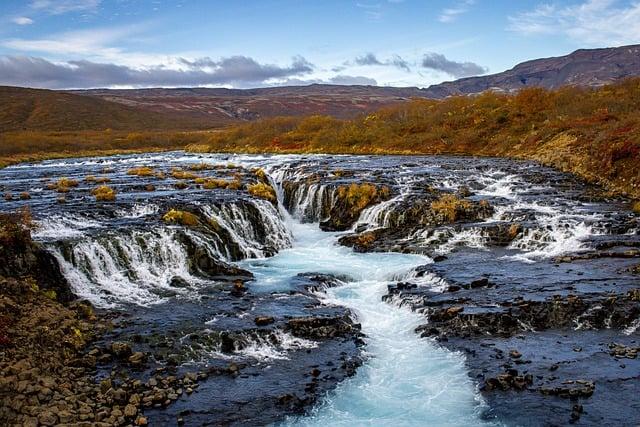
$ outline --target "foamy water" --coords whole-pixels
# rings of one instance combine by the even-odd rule
[[[411,282],[413,269],[432,261],[424,256],[389,253],[355,253],[351,249],[336,245],[339,234],[319,231],[317,224],[302,224],[288,217],[287,222],[294,235],[293,246],[268,259],[246,261],[241,265],[250,269],[257,277],[253,285],[273,291],[283,288],[296,274],[308,272],[330,273],[350,278],[342,286],[328,289],[324,299],[326,303],[350,307],[366,336],[367,360],[354,377],[341,384],[322,401],[308,416],[288,419],[282,424],[287,426],[382,425],[462,425],[471,426],[484,424],[480,417],[483,406],[482,399],[467,374],[463,356],[440,347],[431,340],[422,338],[414,333],[414,328],[425,322],[425,318],[409,310],[381,301],[389,283],[395,283],[400,275]],[[416,279],[417,284],[438,290],[442,289],[442,281],[433,275]]]

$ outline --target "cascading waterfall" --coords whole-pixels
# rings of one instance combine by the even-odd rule
[[[415,424],[416,420],[434,424],[479,425],[482,402],[465,370],[463,357],[443,349],[426,339],[419,338],[412,330],[425,320],[418,314],[381,300],[389,284],[401,279],[440,291],[445,286],[444,282],[433,274],[417,274],[415,268],[431,261],[423,256],[391,253],[373,254],[358,254],[348,248],[337,245],[336,240],[342,234],[321,232],[316,224],[306,224],[288,219],[294,238],[293,248],[283,250],[273,257],[262,260],[246,260],[241,265],[251,270],[255,276],[254,286],[269,291],[284,291],[292,277],[300,273],[317,272],[349,277],[353,280],[335,288],[327,289],[324,297],[327,304],[338,304],[352,309],[367,336],[367,351],[369,359],[353,378],[343,383],[306,417],[287,419],[285,425],[357,425],[389,422],[398,425]]]
[[[196,286],[207,281],[190,273],[188,255],[184,243],[187,237],[195,245],[205,249],[212,258],[227,262],[248,258],[260,258],[272,255],[278,251],[291,245],[291,235],[275,207],[265,200],[251,200],[244,203],[226,203],[220,206],[214,205],[201,206],[203,213],[219,227],[224,230],[225,234],[207,233],[176,226],[160,226],[156,231],[142,231],[138,230],[100,233],[96,235],[86,235],[80,226],[84,223],[80,220],[57,221],[54,226],[49,225],[44,236],[64,234],[75,239],[62,244],[50,243],[49,247],[56,257],[75,292],[98,306],[109,307],[123,303],[147,305],[166,301],[165,295],[190,295],[189,290],[171,286],[172,279],[179,277]],[[117,212],[124,217],[138,218],[158,211],[154,207],[146,210],[135,207],[131,210]]]
[[[260,258],[273,255],[276,251],[291,246],[291,235],[278,212],[269,202],[262,200],[252,200],[248,202],[259,214],[259,218],[252,218],[246,211],[247,207],[233,203],[231,204],[226,203],[219,206],[209,205],[203,206],[203,211],[206,216],[230,235],[233,243],[237,245],[242,254],[240,258],[233,257],[224,241],[217,239],[214,243],[218,255],[226,260],[231,261],[247,258]]]
[[[170,287],[171,279],[176,276],[188,279],[196,284],[199,280],[189,274],[187,255],[183,247],[179,243],[174,230],[160,229],[153,232],[141,231],[119,234],[110,234],[95,238],[89,237],[70,243],[64,247],[56,244],[50,247],[76,294],[89,300],[97,306],[108,307],[122,302],[143,305],[153,304],[162,301],[161,291],[171,289],[175,292],[184,292]]]

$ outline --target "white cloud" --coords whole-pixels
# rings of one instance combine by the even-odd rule
[[[12,19],[12,22],[18,25],[28,25],[33,24],[34,21],[31,19],[27,17],[16,17]]]
[[[214,86],[254,87],[289,78],[309,75],[315,66],[302,57],[294,57],[288,66],[261,63],[252,58],[243,56],[226,57],[215,60],[208,58],[199,58],[192,61],[179,58],[187,69],[170,69],[162,64],[141,68],[136,68],[110,63],[99,63],[83,60],[60,62],[53,62],[43,58],[23,56],[0,56],[0,84],[49,88],[131,87],[149,87],[160,86],[171,87],[216,85]]]
[[[30,5],[31,9],[40,10],[55,15],[71,12],[88,11],[96,11],[102,0],[33,0]]]
[[[0,46],[22,52],[35,52],[61,56],[68,55],[82,55],[86,57],[110,59],[123,54],[120,48],[111,46],[116,42],[131,36],[141,31],[143,25],[136,26],[101,28],[86,30],[79,30],[55,34],[39,39],[25,39],[19,38],[7,39],[0,41]]]
[[[618,0],[587,0],[563,7],[556,4],[540,4],[533,10],[509,17],[509,30],[526,35],[563,35],[583,45],[600,46],[608,46],[630,44],[640,42],[640,2],[635,2],[622,6]]]
[[[455,21],[461,15],[468,12],[470,8],[475,2],[475,0],[461,0],[454,6],[450,8],[446,8],[442,10],[438,18],[439,21],[443,23],[449,23]]]

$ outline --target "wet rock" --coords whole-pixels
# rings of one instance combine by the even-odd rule
[[[179,276],[174,276],[171,280],[169,284],[171,287],[180,288],[186,288],[190,287],[190,285],[186,280]]]
[[[555,387],[541,387],[539,391],[545,395],[559,396],[565,398],[587,398],[592,396],[595,389],[595,385],[592,381],[582,380],[571,380],[563,382],[563,384]]]
[[[135,367],[139,367],[143,365],[146,361],[146,355],[142,352],[135,352],[130,356],[129,356],[128,360],[131,365]]]
[[[287,323],[287,327],[294,335],[299,337],[316,339],[329,338],[340,336],[344,336],[353,332],[359,330],[359,325],[354,324],[347,315],[342,317],[310,317],[290,319]]]
[[[131,347],[128,343],[122,342],[113,342],[110,346],[110,350],[113,355],[119,358],[128,358],[132,353]]]
[[[607,347],[609,347],[610,355],[614,357],[621,358],[635,359],[640,351],[640,347],[634,347],[626,346],[623,344],[616,343],[612,343]]]
[[[270,316],[259,316],[254,319],[255,324],[258,326],[265,326],[274,323],[274,318]]]

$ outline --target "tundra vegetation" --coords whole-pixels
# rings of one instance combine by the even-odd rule
[[[440,100],[417,99],[350,120],[341,120],[327,116],[293,117],[280,117],[242,124],[207,136],[207,140],[189,145],[187,149],[196,152],[238,152],[381,154],[437,154],[501,156],[536,160],[564,171],[574,173],[589,181],[603,184],[616,192],[640,198],[640,111],[637,107],[640,96],[640,79],[632,79],[595,89],[565,87],[555,90],[531,88],[512,94],[488,92],[475,96],[458,96]]]
[[[635,78],[594,89],[571,87],[549,90],[531,87],[512,94],[488,92],[473,96],[456,96],[441,100],[416,99],[349,120],[343,120],[327,116],[281,117],[260,120],[222,129],[206,130],[181,130],[179,122],[173,129],[141,131],[150,128],[140,127],[135,130],[80,130],[48,131],[41,126],[36,130],[10,129],[0,134],[0,165],[49,158],[179,149],[185,148],[195,152],[394,154],[435,154],[501,156],[536,160],[564,171],[574,173],[591,182],[603,184],[614,192],[640,198],[640,168],[638,162],[640,151],[640,111],[637,107],[640,96],[640,79]],[[195,165],[195,171],[207,168]]]

